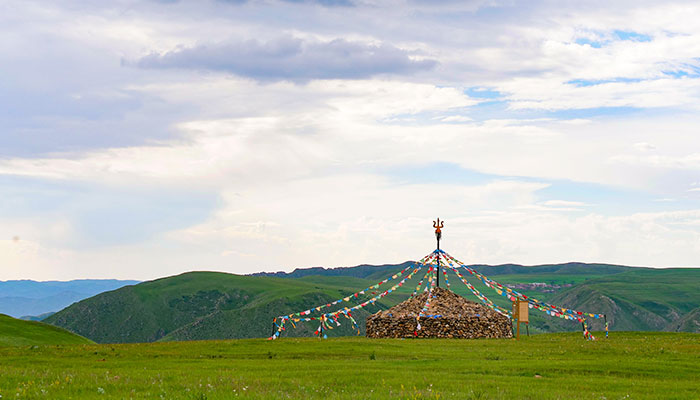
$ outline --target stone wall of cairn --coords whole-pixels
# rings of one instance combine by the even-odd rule
[[[387,310],[378,312],[369,316],[366,321],[366,336],[370,338],[460,338],[512,338],[512,333],[510,319],[483,305],[472,302],[446,289],[440,288],[434,288],[435,297],[431,301],[427,314],[441,316],[437,318],[420,318],[421,329],[417,330],[417,317],[427,298],[426,292],[411,298]]]

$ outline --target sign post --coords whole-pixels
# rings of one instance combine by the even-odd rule
[[[516,322],[516,339],[519,339],[520,333],[520,324],[525,322],[526,326],[528,335],[529,337],[529,309],[528,302],[517,299],[513,303],[513,318]]]

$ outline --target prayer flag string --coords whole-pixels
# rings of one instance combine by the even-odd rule
[[[595,340],[595,337],[589,332],[586,317],[597,318],[605,318],[604,314],[585,313],[580,311],[553,305],[522,294],[489,278],[477,272],[442,250],[437,250],[449,260],[453,261],[460,266],[465,269],[472,275],[476,277],[480,280],[488,287],[494,290],[499,294],[513,301],[519,300],[528,302],[529,308],[540,310],[551,316],[570,320],[574,320],[582,323],[585,338],[589,340]],[[606,338],[607,336],[607,322],[606,324]]]
[[[328,318],[332,318],[338,325],[337,318],[341,314],[352,321],[359,335],[359,328],[351,313],[356,310],[363,308],[374,303],[403,285],[405,281],[411,279],[413,275],[422,269],[424,265],[434,257],[433,252],[431,254],[423,258],[420,262],[411,264],[415,268],[397,284],[381,293],[359,304],[349,308],[348,307],[329,313],[325,313],[318,317],[301,317],[308,315],[314,311],[319,311],[324,308],[332,306],[344,301],[348,301],[352,298],[356,298],[360,295],[377,288],[384,283],[403,275],[407,268],[375,285],[371,286],[364,290],[318,307],[304,311],[278,317],[279,323],[275,322],[276,330],[269,340],[273,340],[279,337],[282,331],[284,331],[286,322],[290,321],[294,322],[320,320],[319,328],[313,333],[317,335],[321,335],[324,329],[333,329],[328,322]]]
[[[416,296],[423,286],[428,295],[426,300],[417,317],[416,330],[421,330],[420,318],[438,318],[442,315],[428,314],[431,302],[435,295],[436,282],[441,272],[449,290],[448,269],[453,272],[482,303],[491,309],[511,319],[514,318],[511,311],[497,305],[472,285],[460,271],[459,267],[464,269],[498,294],[514,302],[518,300],[527,302],[529,307],[543,312],[550,316],[577,321],[582,324],[583,336],[588,340],[595,340],[588,327],[586,317],[595,318],[603,318],[605,322],[605,336],[608,337],[608,321],[604,314],[587,313],[567,308],[555,306],[520,293],[489,278],[479,273],[442,250],[438,249],[395,274],[377,283],[362,290],[329,303],[302,311],[277,317],[273,321],[273,335],[268,339],[272,340],[278,338],[288,322],[295,328],[297,322],[319,321],[319,325],[314,334],[326,338],[325,332],[341,325],[339,318],[341,316],[350,321],[354,330],[360,335],[360,329],[352,313],[376,302],[401,287],[424,267],[428,265],[428,271],[423,275],[410,297]],[[360,296],[375,295],[352,307],[346,307],[330,312],[320,312],[324,309],[343,302],[360,301]],[[402,278],[397,284],[377,294],[377,290],[384,284],[397,278]],[[319,312],[320,316],[309,316],[315,312]],[[443,265],[442,272],[438,269]],[[445,262],[440,262],[443,256]],[[407,276],[403,274],[410,270]]]

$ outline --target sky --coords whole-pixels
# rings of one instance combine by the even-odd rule
[[[104,278],[151,279],[193,270],[210,270],[240,273],[404,262],[421,258],[435,248],[432,220],[446,220],[441,247],[467,264],[596,262],[659,267],[700,265],[700,29],[700,4],[693,1],[503,1],[341,0],[57,1],[7,0],[0,3],[0,280]]]

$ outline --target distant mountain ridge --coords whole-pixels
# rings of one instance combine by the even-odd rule
[[[31,321],[42,321],[52,315],[56,313],[54,312],[48,312],[41,314],[32,316],[32,315],[23,316],[19,318],[19,319]]]
[[[527,266],[513,263],[494,265],[480,264],[468,265],[481,273],[487,272],[492,275],[501,275],[530,273],[536,270],[539,273],[578,274],[583,275],[590,274],[593,268],[596,274],[609,274],[620,273],[635,269],[651,269],[643,267],[634,267],[610,264],[593,263],[569,262],[558,264],[546,264]],[[415,261],[407,261],[400,264],[394,264],[374,265],[364,264],[352,267],[342,267],[330,268],[320,267],[298,268],[290,272],[261,272],[249,274],[251,276],[266,276],[284,278],[299,278],[313,275],[326,276],[349,276],[361,278],[371,278],[383,273],[388,274],[411,265]]]
[[[324,276],[347,276],[359,278],[368,278],[377,274],[396,270],[400,270],[414,263],[413,261],[407,261],[400,264],[394,264],[374,265],[364,264],[352,267],[342,267],[330,268],[320,267],[298,268],[289,273],[281,271],[275,272],[261,272],[249,274],[251,276],[262,276],[284,278],[300,278],[313,275]]]
[[[84,279],[68,281],[46,281],[18,280],[0,281],[0,312],[17,318],[22,317],[29,320],[31,317],[58,311],[73,303],[106,291],[117,289],[124,286],[136,284],[140,281],[132,280],[94,279]]]

